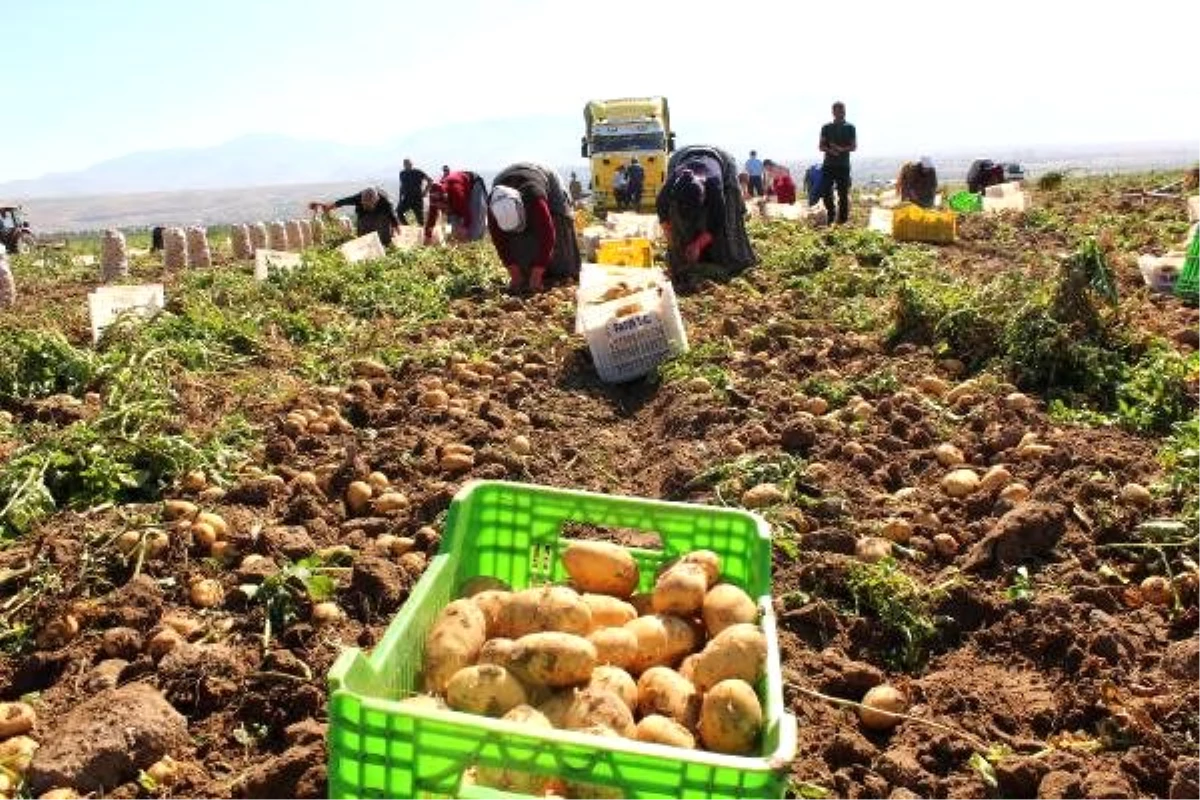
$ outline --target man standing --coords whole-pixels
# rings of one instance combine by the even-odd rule
[[[763,177],[764,167],[764,162],[758,158],[755,150],[750,150],[750,157],[745,163],[745,170],[749,178],[749,192],[750,196],[763,196],[765,193]]]
[[[645,174],[644,169],[641,165],[638,158],[633,156],[626,172],[627,180],[626,193],[628,204],[635,212],[639,212],[644,186]]]
[[[403,162],[404,167],[399,174],[399,196],[397,212],[401,224],[407,224],[406,216],[408,211],[412,210],[418,225],[424,225],[424,197],[432,180],[421,170],[413,168],[411,159],[406,158]]]
[[[819,150],[825,154],[822,169],[822,196],[830,224],[848,222],[850,181],[850,153],[855,151],[857,147],[855,126],[845,121],[845,106],[840,100],[832,104],[833,121],[824,125],[820,130]],[[835,184],[837,192],[837,205],[835,218],[834,197]]]

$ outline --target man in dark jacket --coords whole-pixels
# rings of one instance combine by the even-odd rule
[[[374,187],[369,187],[356,194],[339,199],[329,204],[313,203],[309,206],[327,213],[333,208],[353,206],[356,214],[356,232],[359,237],[374,231],[378,234],[381,242],[385,247],[389,245],[400,224],[394,205],[383,189]]]
[[[404,167],[399,174],[399,195],[397,207],[397,213],[401,224],[407,224],[407,214],[411,209],[418,225],[424,225],[424,197],[432,180],[422,170],[414,168],[411,159],[406,158],[403,162]]]
[[[848,221],[849,209],[849,196],[851,183],[850,154],[857,149],[856,131],[855,126],[845,121],[845,105],[839,101],[832,104],[833,121],[824,125],[820,130],[819,150],[825,154],[822,169],[822,196],[830,224],[843,224]],[[834,201],[835,186],[837,194],[837,206],[835,212]]]

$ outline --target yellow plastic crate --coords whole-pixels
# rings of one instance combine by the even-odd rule
[[[596,262],[602,264],[621,266],[648,267],[653,265],[653,248],[651,242],[644,238],[630,238],[601,241],[597,249]]]
[[[938,211],[925,209],[911,204],[904,204],[893,210],[892,235],[896,240],[935,243],[950,243],[956,241],[957,212],[951,211]]]

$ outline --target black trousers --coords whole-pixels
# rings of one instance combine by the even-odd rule
[[[848,222],[849,208],[849,194],[851,183],[849,166],[837,166],[825,165],[822,169],[822,181],[821,196],[828,215],[830,224],[837,223],[841,224]],[[837,193],[837,205],[835,213],[834,200],[835,184]]]
[[[409,210],[413,211],[417,224],[424,225],[424,214],[423,199],[420,195],[415,198],[411,199],[406,197],[401,199],[397,209],[397,213],[401,224],[407,224],[406,215]]]

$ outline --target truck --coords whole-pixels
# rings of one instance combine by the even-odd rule
[[[665,181],[668,157],[675,148],[675,135],[670,126],[668,103],[664,96],[588,101],[584,107],[585,133],[581,141],[581,156],[589,161],[591,177],[590,184],[594,212],[601,213],[618,207],[613,191],[613,179],[618,167],[629,165],[632,158],[637,157],[645,173],[642,195],[638,207],[628,209],[640,212],[653,210],[657,193]]]

